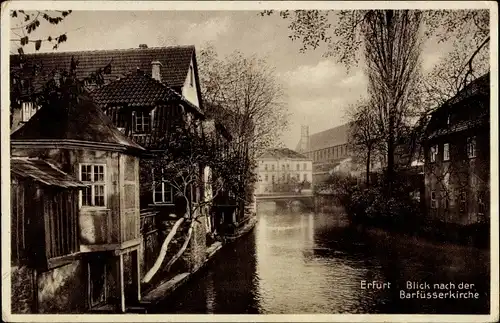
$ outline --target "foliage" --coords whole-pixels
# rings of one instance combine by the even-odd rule
[[[278,83],[274,69],[263,59],[254,55],[249,57],[239,52],[235,52],[224,58],[219,58],[212,46],[200,51],[199,66],[203,99],[206,104],[223,108],[226,112],[228,119],[226,123],[237,144],[248,144],[249,150],[253,153],[257,153],[276,144],[281,134],[288,124],[286,107],[283,101],[283,92],[282,85]]]
[[[265,60],[254,55],[248,57],[239,52],[235,52],[221,59],[217,54],[214,47],[209,46],[202,50],[198,58],[203,101],[206,110],[216,116],[230,132],[232,136],[228,158],[234,171],[220,171],[226,178],[231,191],[239,202],[248,203],[253,199],[254,185],[257,179],[255,170],[256,166],[256,156],[265,149],[276,145],[280,136],[288,125],[287,110],[283,100],[283,92],[282,85],[278,83],[274,70]]]
[[[17,50],[20,55],[24,53],[24,47],[30,43],[33,43],[36,52],[40,49],[43,42],[47,42],[53,44],[53,49],[57,49],[61,43],[67,41],[67,32],[54,37],[49,35],[42,38],[32,39],[32,33],[36,31],[44,21],[49,24],[56,25],[62,22],[71,14],[72,10],[62,11],[51,11],[43,10],[45,11],[28,12],[21,10],[13,10],[10,15],[13,27],[11,27],[11,42],[18,44]]]
[[[389,185],[394,179],[395,162],[394,158],[399,142],[410,144],[411,156],[414,153],[429,111],[455,95],[470,81],[482,75],[489,67],[488,57],[489,31],[489,10],[342,10],[338,11],[298,10],[278,12],[281,17],[289,21],[290,39],[302,42],[302,51],[327,46],[325,57],[334,56],[349,68],[363,62],[369,81],[369,101],[375,111],[376,134],[382,138],[387,159],[388,179]],[[420,56],[422,43],[428,39],[451,43],[452,49],[449,56],[445,55],[441,63],[428,75],[420,76]],[[261,12],[262,16],[274,14],[273,10]],[[415,128],[414,121],[419,120]]]

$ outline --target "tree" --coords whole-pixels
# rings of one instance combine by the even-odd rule
[[[231,157],[239,169],[238,173],[231,183],[237,198],[241,203],[247,204],[253,195],[253,184],[257,180],[254,170],[256,166],[255,157],[265,149],[275,145],[288,124],[286,107],[283,101],[283,88],[278,82],[274,70],[265,60],[254,55],[248,57],[237,51],[221,60],[218,56],[213,46],[209,46],[199,54],[199,66],[203,100],[206,108],[216,110],[220,120],[225,120],[224,124],[229,130],[233,138],[231,145]]]
[[[395,143],[401,135],[403,129],[408,129],[407,123],[412,118],[420,118],[411,111],[425,101],[416,97],[426,91],[418,85],[425,83],[419,76],[418,67],[421,43],[424,39],[434,36],[440,41],[453,41],[455,56],[461,52],[466,53],[469,58],[464,62],[458,63],[455,83],[460,91],[464,87],[469,79],[480,75],[472,73],[474,61],[485,48],[489,41],[489,12],[485,10],[448,10],[430,11],[408,10],[348,10],[334,11],[299,10],[278,12],[280,16],[289,21],[290,39],[302,41],[301,51],[318,48],[324,43],[328,47],[323,56],[336,56],[338,60],[349,68],[357,65],[360,61],[364,62],[369,80],[369,94],[378,111],[377,127],[384,136],[386,143],[388,183],[392,181],[394,169],[394,159]],[[274,11],[263,11],[261,15],[271,15]],[[472,46],[464,47],[466,38]],[[421,104],[418,112],[424,113]],[[446,62],[458,61],[446,58]]]
[[[32,34],[41,24],[44,21],[49,24],[56,25],[62,22],[67,16],[71,14],[72,10],[64,11],[47,11],[49,10],[30,12],[26,12],[23,10],[13,10],[10,15],[11,17],[11,23],[14,27],[11,27],[11,37],[10,41],[17,44],[17,50],[19,54],[23,54],[24,52],[23,48],[30,43],[34,44],[35,52],[40,49],[43,42],[47,42],[53,44],[53,49],[57,49],[59,45],[67,40],[67,32],[54,37],[50,35],[33,39],[31,38]]]
[[[349,150],[355,155],[359,156],[365,162],[366,168],[366,184],[369,185],[370,181],[370,168],[373,157],[373,153],[375,153],[377,148],[380,143],[380,137],[377,131],[376,123],[375,109],[371,106],[369,102],[361,102],[351,107],[348,111],[348,119],[351,126],[349,130],[350,145]]]
[[[187,224],[187,231],[182,245],[175,255],[171,258],[165,266],[167,272],[186,250],[191,239],[195,224],[208,213],[206,207],[210,205],[224,187],[224,178],[218,176],[214,177],[213,174],[220,174],[221,169],[225,168],[226,163],[211,139],[206,137],[199,121],[176,120],[179,122],[173,122],[174,128],[170,130],[166,136],[159,139],[157,149],[158,153],[151,159],[145,162],[141,170],[142,185],[146,185],[150,192],[154,190],[155,186],[162,182],[172,187],[176,196],[184,200],[186,207],[184,216],[178,219],[162,244],[159,255],[152,267],[143,278],[143,282],[149,282],[159,270],[166,257],[169,244],[182,226]]]
[[[10,70],[10,123],[12,127],[12,117],[14,109],[19,109],[21,104],[21,98],[28,96],[28,101],[36,102],[40,106],[43,100],[42,89],[35,89],[33,80],[38,75],[39,66],[34,66],[30,68],[24,66],[25,59],[24,52],[24,48],[33,43],[35,51],[39,51],[43,42],[53,44],[53,49],[57,49],[59,45],[67,40],[67,34],[64,33],[54,37],[50,35],[41,37],[32,38],[33,34],[38,28],[44,22],[54,25],[57,25],[66,19],[71,14],[72,10],[64,11],[46,11],[26,12],[22,10],[14,10],[10,12],[11,20],[11,35],[10,40],[17,53],[10,53],[18,55],[11,63]],[[67,80],[72,79],[71,71],[77,68],[72,66],[67,70],[61,72]],[[99,75],[99,73],[95,73],[94,76]]]

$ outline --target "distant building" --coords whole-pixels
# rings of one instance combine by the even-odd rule
[[[456,96],[434,111],[426,130],[426,138],[424,147],[425,157],[425,199],[428,215],[441,221],[466,225],[489,219],[490,151],[490,143],[489,122],[490,96],[489,73],[472,82]]]
[[[288,191],[289,192],[297,192],[311,189],[312,181],[312,160],[305,156],[287,148],[267,149],[261,156],[257,158],[258,166],[258,175],[257,194],[265,194]]]
[[[301,138],[297,146],[297,151],[313,161],[313,181],[316,183],[323,181],[333,172],[345,168],[340,165],[343,160],[346,164],[346,160],[351,157],[348,150],[348,143],[349,123],[310,135],[309,130],[307,126],[302,126],[301,133]]]

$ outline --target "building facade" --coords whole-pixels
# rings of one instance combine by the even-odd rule
[[[13,175],[12,228],[13,261],[12,266],[12,286],[29,286],[31,297],[20,296],[16,290],[12,291],[13,312],[24,313],[78,313],[106,305],[124,312],[126,303],[140,301],[140,286],[139,183],[139,159],[145,149],[123,135],[88,97],[80,97],[78,102],[43,108],[22,127],[11,135],[11,171]]]
[[[269,149],[257,159],[258,166],[258,182],[256,194],[270,194],[280,192],[302,192],[311,190],[313,181],[313,171],[312,160],[301,154],[286,148],[280,149]]]
[[[425,155],[425,199],[427,214],[432,218],[440,221],[464,225],[487,221],[489,217],[490,175],[490,133],[489,128],[490,94],[489,73],[472,82],[456,96],[434,111],[426,130],[426,138],[424,147]]]
[[[318,183],[324,181],[328,176],[334,172],[344,172],[346,168],[346,164],[350,164],[349,158],[351,157],[348,150],[349,143],[348,139],[349,129],[349,123],[310,135],[309,130],[307,126],[303,126],[301,130],[301,138],[297,146],[297,151],[313,161],[313,182]]]

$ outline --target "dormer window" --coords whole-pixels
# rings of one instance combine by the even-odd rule
[[[150,127],[151,123],[150,113],[145,111],[136,111],[135,114],[135,132],[138,133],[146,133],[150,131]]]

